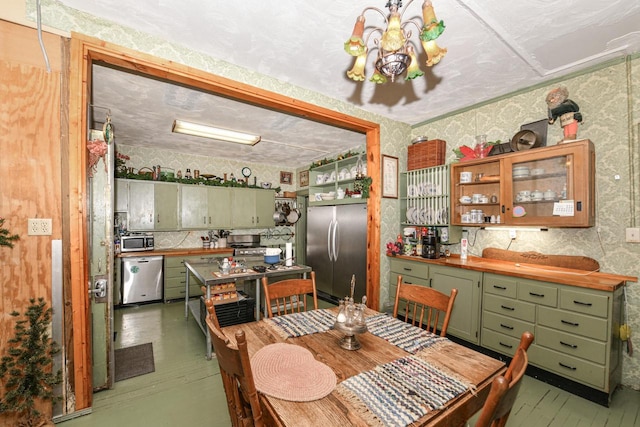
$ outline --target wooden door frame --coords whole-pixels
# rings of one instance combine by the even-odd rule
[[[86,161],[87,117],[86,106],[90,104],[91,72],[93,62],[100,62],[124,68],[139,73],[174,82],[312,120],[366,134],[367,158],[367,171],[373,182],[368,201],[367,250],[367,279],[366,290],[370,307],[378,310],[380,294],[380,203],[381,199],[380,170],[380,125],[319,106],[215,75],[167,60],[155,57],[80,34],[71,33],[71,50],[69,112],[69,147],[68,154],[69,188],[69,225],[70,273],[72,293],[73,349],[74,354],[73,385],[75,391],[76,411],[92,406],[91,338],[89,324],[88,269],[86,222],[87,218]]]

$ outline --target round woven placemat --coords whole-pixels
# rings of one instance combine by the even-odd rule
[[[331,393],[336,386],[336,375],[329,366],[315,360],[312,353],[301,346],[282,343],[277,343],[263,347],[252,357],[251,362],[255,385],[259,392],[284,400],[302,402],[313,401],[324,397]]]

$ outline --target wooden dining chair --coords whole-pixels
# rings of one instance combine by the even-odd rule
[[[220,369],[221,376],[226,396],[229,413],[233,427],[264,426],[262,411],[254,381],[244,331],[238,331],[235,336],[237,344],[234,346],[215,323],[214,316],[206,316],[206,321]]]
[[[411,322],[413,326],[423,327],[427,330],[436,333],[438,325],[441,315],[443,315],[443,322],[440,331],[440,336],[445,337],[456,297],[458,292],[455,288],[451,290],[451,294],[447,295],[432,288],[407,283],[403,283],[403,278],[399,274],[397,282],[397,289],[393,313],[393,318],[398,318],[399,307],[401,300],[406,304],[404,310],[403,318],[405,322]]]
[[[520,388],[521,382],[528,364],[528,358],[525,350],[519,347],[516,352],[510,366],[512,377],[510,381],[504,376],[498,376],[493,380],[489,394],[483,406],[480,416],[476,422],[475,427],[501,427],[505,426],[510,414]]]
[[[315,280],[315,272],[312,271],[309,278],[305,279],[299,278],[282,280],[277,282],[269,283],[267,276],[262,278],[263,291],[265,296],[265,303],[267,307],[268,317],[278,316],[291,313],[307,311],[307,295],[312,294],[313,309],[318,309],[316,285]],[[273,312],[274,306],[276,311]]]

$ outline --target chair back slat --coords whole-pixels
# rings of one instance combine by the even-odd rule
[[[532,333],[526,331],[522,334],[520,343],[504,376],[499,376],[494,379],[488,396],[483,406],[482,412],[476,423],[476,427],[503,427],[505,426],[518,394],[528,363],[527,350],[533,341],[534,337]]]
[[[278,316],[292,313],[306,311],[308,308],[307,299],[307,295],[311,295],[313,303],[313,309],[318,309],[316,285],[315,280],[315,272],[311,271],[309,279],[296,278],[298,279],[287,279],[270,283],[267,277],[262,277],[262,283],[268,317]]]
[[[407,283],[403,283],[403,278],[400,274],[397,280],[397,289],[394,307],[393,316],[398,317],[401,302],[405,304],[401,314],[405,322],[409,322],[416,326],[426,329],[436,334],[441,318],[442,318],[442,325],[440,331],[440,335],[445,337],[454,303],[458,292],[455,288],[451,290],[451,294],[447,295],[432,288]]]
[[[212,315],[207,316],[206,321],[219,366],[230,417],[234,427],[247,426],[264,426],[262,412],[252,373],[245,335],[243,331],[238,331],[235,336],[237,344],[234,346],[215,322],[215,308]]]

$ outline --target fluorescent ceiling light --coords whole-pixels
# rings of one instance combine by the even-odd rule
[[[218,140],[249,145],[253,146],[261,140],[261,136],[244,133],[226,129],[219,128],[211,126],[188,122],[181,120],[174,120],[172,131],[176,133],[179,133],[208,138]]]

